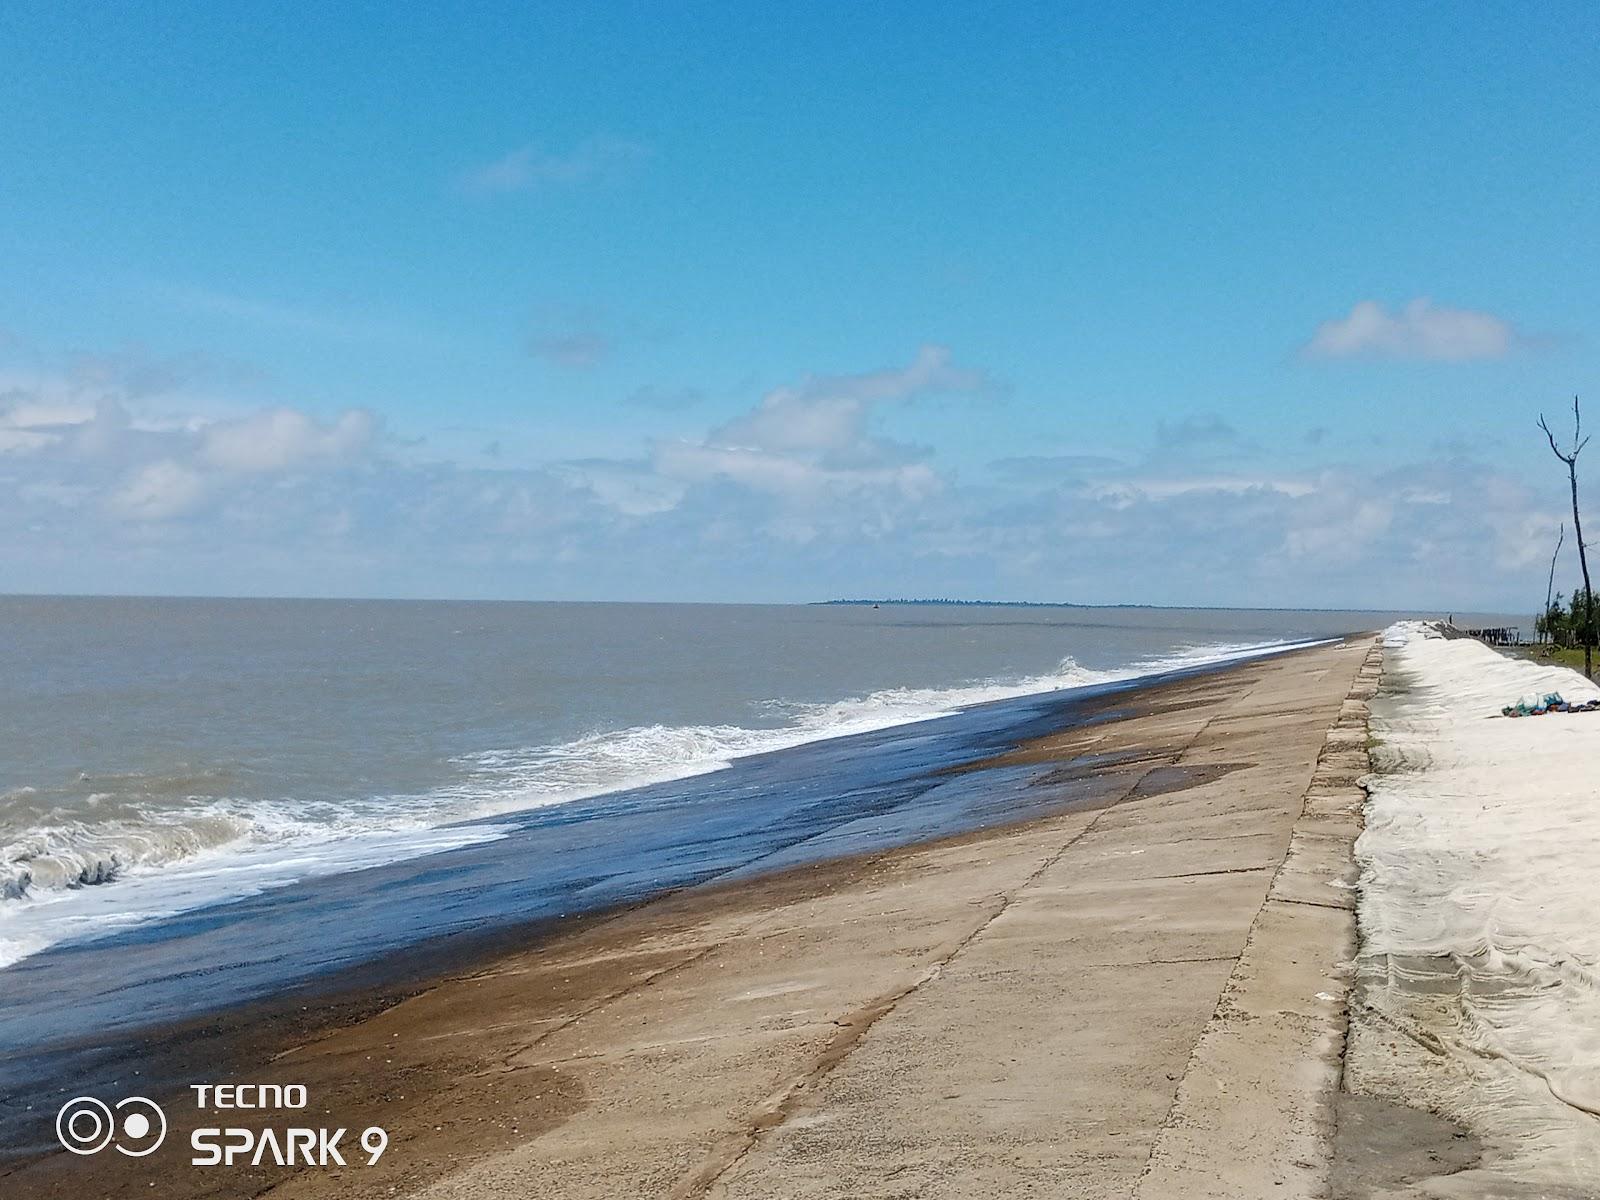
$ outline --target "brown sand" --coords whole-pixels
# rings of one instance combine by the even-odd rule
[[[388,1009],[281,1047],[272,1028],[238,1054],[277,1055],[246,1078],[309,1086],[310,1111],[270,1122],[385,1126],[393,1140],[378,1166],[299,1170],[188,1167],[188,1131],[198,1123],[261,1124],[175,1110],[170,1144],[149,1160],[50,1158],[0,1180],[5,1196],[542,1197],[720,1197],[1307,1196],[1327,1193],[1351,930],[1346,878],[1360,799],[1353,782],[1365,759],[1362,690],[1374,671],[1365,637],[1169,685],[1149,693],[1131,715],[1040,739],[1001,760],[1068,763],[1082,754],[1125,755],[1118,797],[1030,822],[723,887],[693,890],[571,928],[434,984]]]

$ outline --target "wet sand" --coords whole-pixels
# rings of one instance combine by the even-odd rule
[[[1358,831],[1371,637],[1166,684],[1118,701],[1120,710],[965,769],[1013,779],[1013,767],[1046,765],[1029,786],[1063,793],[1051,815],[918,845],[680,893],[496,947],[468,970],[421,959],[404,999],[351,997],[338,1020],[313,1013],[184,1033],[194,1049],[254,1080],[306,1084],[312,1103],[292,1124],[384,1125],[392,1142],[379,1164],[332,1170],[189,1167],[188,1133],[196,1124],[262,1125],[262,1118],[203,1119],[177,1101],[168,1145],[147,1160],[51,1156],[0,1178],[6,1196],[430,1196],[653,1197],[1314,1196],[1328,1191],[1353,931],[1348,845]]]

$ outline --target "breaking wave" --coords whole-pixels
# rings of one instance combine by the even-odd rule
[[[459,781],[424,793],[334,801],[215,799],[220,780],[125,776],[91,782],[107,790],[92,792],[69,812],[25,786],[0,794],[0,968],[61,940],[100,936],[154,918],[310,877],[385,863],[504,836],[508,828],[483,819],[720,770],[739,758],[947,715],[972,705],[1274,653],[1302,643],[1201,645],[1113,670],[1090,670],[1067,658],[1048,674],[938,688],[893,688],[830,703],[768,702],[762,716],[770,725],[650,725],[595,733],[564,743],[484,752],[454,760]],[[184,784],[204,785],[210,796],[183,796]]]

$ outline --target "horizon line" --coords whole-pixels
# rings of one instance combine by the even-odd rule
[[[845,607],[867,605],[1065,608],[1101,610],[1122,609],[1177,611],[1348,613],[1371,614],[1478,613],[1511,616],[1515,612],[1443,606],[1422,607],[1314,605],[1253,605],[1003,600],[979,600],[944,598],[884,598],[766,601],[496,598],[436,596],[316,596],[275,594],[131,593],[90,592],[0,592],[0,599],[67,600],[137,600],[329,603],[458,604],[557,604],[664,605],[722,607]]]

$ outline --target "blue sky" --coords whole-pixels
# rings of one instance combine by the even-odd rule
[[[1279,6],[809,5],[778,13],[756,6],[104,6],[12,3],[0,16],[0,481],[4,590],[766,600],[862,593],[1180,603],[1522,608],[1537,601],[1564,500],[1563,479],[1532,423],[1594,378],[1600,291],[1592,88],[1600,18],[1584,6],[1352,5],[1314,15]]]

